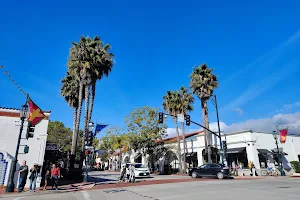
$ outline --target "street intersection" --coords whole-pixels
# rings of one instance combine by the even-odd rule
[[[233,180],[199,179],[196,181],[192,181],[172,183],[143,185],[143,184],[133,186],[129,185],[125,187],[105,188],[98,187],[99,183],[90,189],[66,192],[56,191],[50,191],[46,193],[41,192],[35,193],[26,192],[21,194],[17,193],[6,195],[0,195],[0,199],[15,200],[56,199],[64,199],[69,200],[77,199],[92,200],[96,199],[113,200],[125,199],[136,200],[183,200],[206,199],[213,200],[217,199],[230,200],[234,199],[253,200],[261,200],[270,199],[274,200],[287,199],[298,199],[299,197],[300,179],[287,177],[269,177],[271,178],[257,179],[237,179]],[[114,173],[107,173],[102,175],[109,179],[118,176]],[[167,176],[156,176],[152,179],[160,180],[165,179]],[[186,181],[188,177],[179,177]],[[174,179],[174,176],[169,176],[169,180]]]

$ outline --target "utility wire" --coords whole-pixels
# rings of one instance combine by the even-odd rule
[[[3,69],[4,72],[3,72],[12,83],[15,87],[17,87],[22,94],[27,97],[28,97],[28,95],[17,83],[12,77],[3,65],[0,64],[0,69]]]

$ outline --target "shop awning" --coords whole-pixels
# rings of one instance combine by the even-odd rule
[[[192,152],[184,154],[187,156],[185,157],[191,157],[196,156],[197,152]],[[183,153],[182,155],[184,155]]]
[[[240,153],[246,149],[246,147],[240,147],[236,148],[232,148],[227,150],[227,154],[231,154]]]
[[[272,152],[266,149],[257,149],[258,153],[263,155],[272,154]]]

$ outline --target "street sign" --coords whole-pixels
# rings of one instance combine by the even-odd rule
[[[182,114],[178,114],[177,116],[178,122],[184,122],[184,115]]]
[[[85,146],[85,149],[90,150],[95,148],[92,146]]]
[[[54,143],[47,143],[46,146],[46,150],[58,150],[58,145]]]

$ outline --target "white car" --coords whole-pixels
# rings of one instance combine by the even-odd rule
[[[136,179],[138,177],[150,177],[150,171],[148,167],[146,167],[141,163],[134,163],[135,170],[134,171]],[[130,163],[127,163],[126,166],[127,170],[130,165]]]

